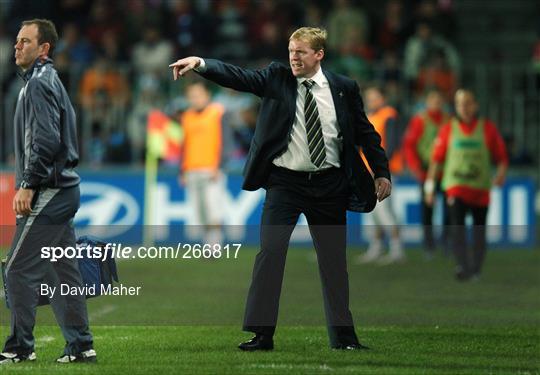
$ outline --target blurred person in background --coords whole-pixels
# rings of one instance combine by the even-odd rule
[[[67,22],[63,28],[63,36],[59,41],[56,51],[55,64],[57,70],[63,83],[67,88],[69,92],[74,92],[85,69],[93,62],[95,54],[94,48],[85,38],[81,33],[78,25],[72,22]]]
[[[174,46],[172,42],[161,35],[160,24],[149,24],[141,28],[143,39],[135,42],[132,48],[131,57],[133,72],[131,82],[135,82],[132,89],[133,97],[128,116],[128,134],[134,161],[139,162],[143,160],[145,141],[146,115],[151,108],[161,108],[165,94],[168,92],[169,82],[166,78],[167,70],[162,69],[173,57]]]
[[[455,19],[453,7],[456,3],[451,0],[421,0],[416,3],[414,14],[415,23],[426,22],[432,25],[434,33],[441,35],[450,40],[454,40],[455,33],[457,29],[455,23]]]
[[[282,47],[286,42],[290,24],[289,20],[294,13],[291,4],[285,4],[272,0],[253,1],[248,10],[249,17],[246,19],[248,28],[248,32],[246,36],[249,41],[250,53],[250,57],[265,65],[269,63],[271,58],[274,61],[285,62],[287,59],[287,51]]]
[[[257,47],[251,48],[250,57],[256,60],[261,65],[270,63],[269,57],[272,56],[273,60],[282,62],[287,60],[287,55],[286,50],[284,51],[283,47],[282,26],[276,22],[267,22],[261,29],[261,36],[257,43]]]
[[[163,34],[171,28],[169,23],[172,16],[172,10],[165,8],[167,6],[172,7],[181,1],[167,2],[160,2],[144,0],[124,0],[123,14],[125,29],[124,40],[130,48],[142,40],[146,29],[143,25],[157,25]]]
[[[214,2],[192,2],[188,0],[177,0],[167,2],[170,14],[169,20],[170,24],[169,28],[172,34],[173,40],[177,49],[187,54],[200,53],[212,48],[212,44],[214,41],[214,34],[208,30],[205,26],[213,23],[212,13],[210,9]]]
[[[404,156],[408,167],[420,185],[420,196],[423,197],[424,187],[433,149],[435,139],[441,127],[448,122],[449,116],[443,111],[444,99],[440,91],[433,89],[427,92],[425,99],[425,109],[415,115],[410,119],[403,143]],[[436,246],[433,229],[433,205],[428,205],[424,199],[421,199],[421,220],[423,227],[423,234],[424,248],[427,259],[431,258]],[[443,229],[442,237],[444,245],[446,245],[447,236],[445,232],[446,227],[449,223],[448,212],[446,208],[446,197],[441,188],[441,173],[436,178],[436,184],[435,193],[442,193],[443,199],[443,222],[445,226]]]
[[[94,58],[95,53],[94,49],[81,33],[78,25],[71,22],[69,22],[64,25],[63,32],[63,37],[59,40],[58,47],[58,52],[65,52],[71,65],[75,65],[77,69],[81,69],[82,64],[83,65],[91,64]]]
[[[317,25],[326,26],[326,20],[325,15],[323,12],[321,4],[309,2],[302,5],[304,12],[303,16],[304,20],[301,24]]]
[[[121,64],[126,65],[129,61],[129,56],[126,49],[121,43],[121,39],[118,33],[111,30],[106,30],[101,36],[99,44],[97,50],[109,61],[114,65],[120,68],[126,69],[126,67],[122,67]]]
[[[236,2],[232,0],[224,0],[217,2],[212,2],[215,14],[213,21],[214,26],[212,36],[214,36],[212,53],[220,58],[237,60],[238,59],[246,59],[249,55],[248,31],[247,18],[247,2]]]
[[[117,68],[114,63],[107,59],[106,55],[99,54],[96,58],[93,64],[88,67],[83,74],[80,84],[80,90],[79,95],[83,108],[93,111],[96,110],[96,96],[101,94],[106,95],[108,101],[114,104],[120,105],[125,104],[128,99],[128,84],[125,78]]]
[[[453,95],[457,86],[457,76],[453,70],[448,65],[446,57],[443,50],[433,50],[427,58],[424,66],[420,70],[415,85],[416,96],[421,96],[421,94],[425,92],[427,88],[433,87],[438,89],[444,97],[444,101],[451,101]]]
[[[404,53],[404,74],[411,87],[415,88],[421,71],[428,66],[435,64],[436,69],[442,64],[445,69],[450,70],[455,77],[455,80],[459,80],[461,69],[459,56],[455,47],[443,37],[433,32],[431,24],[422,20],[416,26],[416,32],[406,42]],[[444,62],[439,62],[436,57],[444,57]]]
[[[261,249],[256,258],[246,305],[243,330],[255,333],[254,338],[239,345],[239,349],[246,351],[272,350],[274,346],[273,338],[276,328],[282,282],[289,241],[300,215],[305,214],[314,243],[319,264],[330,345],[333,349],[350,350],[366,349],[357,338],[349,305],[349,290],[346,255],[346,210],[369,212],[378,200],[382,201],[390,195],[391,185],[387,158],[380,144],[380,137],[366,118],[358,86],[355,81],[320,68],[326,49],[326,31],[318,28],[302,27],[291,34],[288,45],[289,67],[275,62],[260,70],[246,69],[216,60],[192,56],[181,59],[170,65],[175,79],[194,69],[203,77],[226,87],[252,93],[263,99],[245,168],[243,189],[252,191],[262,188],[267,189],[261,221]],[[375,173],[375,182],[359,156],[356,145],[361,146]]]
[[[166,73],[162,68],[173,58],[173,46],[171,42],[161,36],[159,26],[153,25],[149,25],[143,28],[142,35],[143,39],[137,42],[133,46],[131,60],[133,64],[135,72],[135,76],[139,78],[144,75],[148,75],[153,78],[163,79]]]
[[[384,15],[377,28],[376,39],[376,44],[383,54],[387,51],[398,51],[401,53],[405,42],[404,38],[407,34],[406,31],[408,24],[402,0],[390,0],[386,2]]]
[[[359,257],[359,263],[366,263],[376,261],[380,264],[384,265],[405,260],[405,255],[401,238],[397,217],[390,197],[377,204],[371,215],[374,223],[373,234],[367,252]],[[390,161],[390,172],[393,174],[398,174],[402,172],[402,167],[400,145],[400,133],[398,117],[398,113],[396,109],[388,105],[382,88],[375,86],[369,86],[364,91],[364,96],[366,101],[367,117],[381,137],[382,140],[381,145],[385,149],[387,157]],[[390,249],[387,255],[383,257],[384,251],[384,238],[385,232],[389,239]]]
[[[370,63],[373,58],[373,50],[362,41],[361,32],[360,28],[350,27],[342,37],[339,44],[336,57],[335,55],[332,65],[334,69],[342,74],[346,75],[358,82],[362,82],[369,81],[372,77],[372,68]]]
[[[382,55],[378,62],[376,63],[377,67],[374,72],[375,74],[373,81],[380,83],[385,93],[385,97],[388,104],[395,106],[402,102],[403,93],[402,76],[402,65],[397,52],[392,50],[387,50]]]
[[[21,70],[25,85],[20,92],[14,117],[15,169],[15,183],[17,191],[13,199],[13,210],[16,217],[16,232],[3,269],[6,283],[6,292],[11,312],[11,330],[0,356],[0,365],[36,360],[34,330],[36,313],[39,297],[48,297],[66,343],[63,354],[57,359],[57,363],[84,362],[96,362],[96,353],[93,348],[93,337],[89,330],[85,296],[81,293],[62,295],[58,292],[55,296],[38,293],[43,282],[51,282],[46,286],[59,289],[60,285],[79,290],[83,288],[82,281],[76,259],[62,256],[56,263],[40,256],[40,250],[44,247],[76,248],[73,219],[80,205],[79,176],[74,169],[78,163],[77,133],[75,112],[65,89],[56,72],[51,58],[58,40],[55,24],[42,18],[22,22],[15,44],[15,63]]]
[[[118,2],[112,2],[105,0],[95,0],[90,3],[92,4],[88,15],[85,30],[85,36],[93,46],[95,49],[104,43],[102,42],[104,34],[112,34],[117,36],[123,34],[124,28],[124,19],[117,10],[117,6],[122,3]]]
[[[204,82],[197,81],[187,84],[185,93],[189,108],[180,115],[180,122],[184,132],[179,179],[179,184],[186,189],[186,200],[192,209],[194,225],[200,225],[204,235],[204,243],[211,245],[221,245],[223,240],[223,197],[225,193],[225,177],[221,168],[223,160],[223,143],[222,120],[225,108],[220,104],[211,101],[211,94]]]
[[[129,138],[134,162],[139,163],[144,162],[144,153],[146,142],[147,118],[150,111],[157,108],[162,108],[166,107],[166,101],[164,93],[159,84],[160,80],[150,74],[137,76],[132,104],[127,123],[127,134]]]
[[[130,97],[129,84],[124,74],[104,55],[98,55],[92,65],[84,72],[79,85],[79,98],[82,108],[81,118],[82,126],[83,151],[86,160],[88,160],[90,154],[93,154],[90,142],[92,138],[92,132],[96,135],[95,140],[101,139],[108,140],[111,134],[122,130],[123,123],[118,120],[125,110]]]
[[[457,264],[455,272],[456,279],[460,281],[479,278],[486,253],[486,220],[490,197],[490,190],[493,185],[503,186],[508,166],[508,158],[504,142],[494,123],[487,119],[478,116],[478,103],[473,92],[467,89],[459,89],[455,95],[455,105],[456,117],[452,119],[440,129],[435,142],[430,165],[424,185],[426,205],[433,205],[438,175],[442,172],[442,187],[446,194],[451,228],[451,243]],[[473,215],[473,238],[471,244],[467,244],[467,236],[465,221],[467,214]],[[492,162],[497,166],[495,176],[492,178]]]
[[[370,23],[368,17],[363,9],[355,5],[349,0],[333,0],[331,9],[327,16],[328,34],[328,47],[330,51],[339,53],[343,38],[351,33],[355,33],[355,39],[359,46],[365,46],[369,40]]]

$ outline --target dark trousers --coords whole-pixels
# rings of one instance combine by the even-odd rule
[[[75,354],[93,347],[92,336],[89,331],[85,297],[79,294],[60,296],[60,283],[73,287],[82,287],[82,281],[76,259],[61,258],[56,262],[41,258],[41,248],[51,246],[74,247],[76,242],[72,221],[79,205],[79,186],[65,189],[46,189],[36,192],[32,207],[32,212],[29,216],[18,217],[15,237],[7,258],[5,273],[8,299],[11,312],[11,335],[7,338],[3,351],[30,354],[34,349],[34,340],[33,331],[41,284],[46,284],[57,288],[54,298],[50,299],[51,306],[66,341],[65,354]]]
[[[251,286],[248,294],[244,322],[244,330],[260,334],[273,335],[276,327],[279,303],[287,250],[292,232],[301,213],[306,216],[316,251],[322,285],[326,317],[331,346],[346,345],[358,342],[353,326],[353,321],[349,306],[349,292],[346,259],[346,209],[349,192],[347,180],[341,169],[332,169],[319,174],[310,174],[303,172],[297,172],[275,167],[270,176],[266,188],[266,198],[264,203],[261,224],[261,248],[255,259]]]
[[[433,225],[433,220],[434,206],[427,205],[424,199],[421,199],[421,217],[423,228],[424,249],[428,252],[434,252],[436,247],[436,242]],[[436,193],[442,194],[443,200],[443,229],[442,227],[440,242],[446,251],[449,238],[447,227],[450,223],[449,213],[446,201],[446,195],[442,189],[438,181],[436,188]],[[424,184],[420,185],[421,191],[420,197],[423,197],[424,193]]]
[[[474,206],[466,203],[460,199],[456,198],[450,200],[448,207],[450,212],[452,244],[453,252],[458,266],[464,272],[468,274],[479,274],[481,271],[486,252],[486,226],[485,228],[488,206]],[[466,216],[470,213],[473,219],[472,236],[472,246],[467,246],[467,231],[465,225]]]

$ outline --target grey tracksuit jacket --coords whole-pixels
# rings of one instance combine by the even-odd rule
[[[31,188],[65,188],[79,185],[80,178],[73,168],[78,164],[78,155],[76,121],[76,116],[68,95],[53,66],[53,62],[50,58],[43,61],[37,59],[32,68],[20,75],[26,83],[19,93],[14,119],[16,178],[16,189],[24,180]]]

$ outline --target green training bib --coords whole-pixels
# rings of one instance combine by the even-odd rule
[[[491,186],[491,164],[489,151],[485,141],[484,130],[484,121],[480,118],[474,131],[469,135],[462,132],[457,119],[453,119],[451,123],[451,130],[444,169],[442,182],[442,186],[444,190],[459,186],[469,187],[475,189],[490,190]]]

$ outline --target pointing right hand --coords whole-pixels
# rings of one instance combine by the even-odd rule
[[[185,74],[189,71],[194,69],[200,66],[201,62],[200,58],[195,56],[192,56],[180,59],[173,63],[168,66],[173,68],[173,75],[174,81]]]

